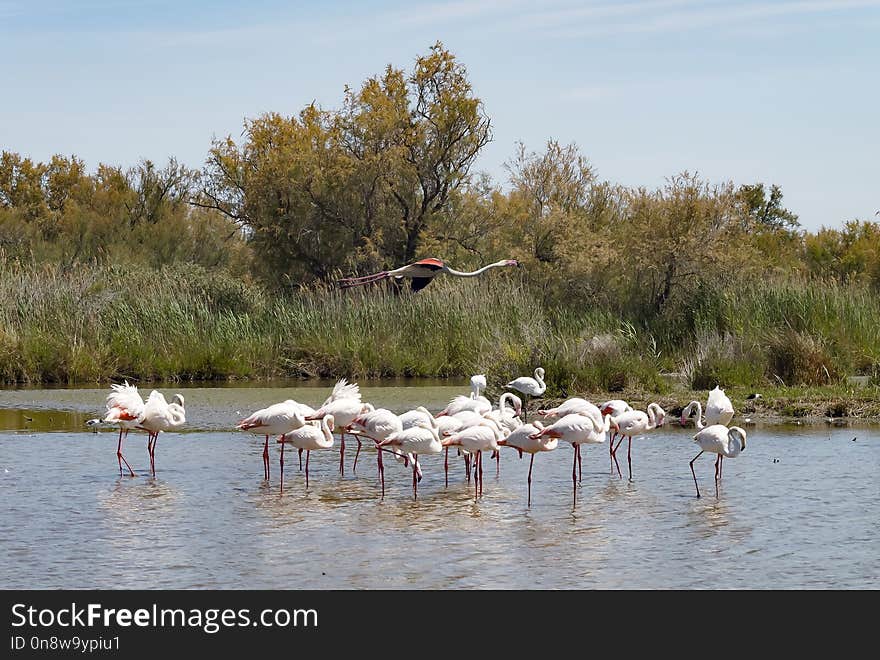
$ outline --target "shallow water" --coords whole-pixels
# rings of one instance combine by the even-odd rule
[[[880,429],[873,427],[750,426],[747,449],[739,458],[726,460],[718,499],[715,495],[712,456],[704,455],[695,463],[704,497],[697,499],[688,463],[696,454],[692,429],[665,427],[633,442],[633,483],[626,480],[625,446],[621,451],[624,480],[610,474],[607,444],[585,448],[583,481],[573,505],[571,475],[572,451],[569,445],[535,457],[532,508],[526,507],[527,460],[506,449],[497,479],[493,462],[485,460],[485,491],[476,503],[461,460],[450,455],[450,486],[444,489],[442,456],[421,457],[425,476],[413,501],[410,471],[386,459],[386,497],[380,498],[373,451],[362,451],[356,475],[351,473],[354,443],[347,443],[345,477],[339,477],[337,450],[312,453],[308,491],[294,452],[287,453],[284,493],[279,493],[278,450],[272,446],[271,482],[262,481],[262,438],[230,430],[245,413],[289,397],[311,404],[320,403],[329,391],[325,387],[163,388],[166,394],[181,391],[186,397],[188,432],[161,434],[156,450],[157,478],[149,477],[145,433],[132,431],[123,451],[139,476],[120,478],[115,457],[116,432],[84,430],[84,421],[101,413],[106,389],[0,390],[0,493],[6,502],[0,514],[0,585],[10,588],[880,588],[880,480]],[[399,412],[423,403],[435,411],[466,386],[398,385],[363,388],[364,399]]]

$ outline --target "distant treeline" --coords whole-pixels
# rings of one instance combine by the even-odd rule
[[[520,145],[506,164],[510,176],[503,186],[471,168],[491,137],[491,123],[460,62],[438,42],[407,72],[391,67],[344,94],[339,110],[308,106],[292,117],[273,113],[246,120],[242,140],[215,140],[202,170],[191,170],[171,158],[163,167],[147,161],[128,169],[102,164],[90,173],[76,156],[56,156],[44,164],[5,150],[0,155],[0,273],[5,293],[0,301],[0,377],[7,380],[95,380],[123,375],[196,377],[365,374],[462,375],[499,356],[485,342],[504,336],[511,370],[558,354],[585,366],[597,345],[611,345],[641,366],[650,352],[650,368],[632,373],[686,372],[693,385],[714,382],[834,382],[847,375],[880,373],[880,223],[851,218],[840,229],[802,230],[777,185],[714,183],[688,172],[672,175],[661,189],[631,188],[601,180],[578,146],[551,140],[537,153]],[[498,322],[533,328],[511,336],[478,320],[433,324],[436,331],[467,335],[424,337],[454,347],[431,356],[390,351],[371,360],[351,348],[353,339],[329,316],[358,317],[352,299],[391,322],[397,317],[384,306],[419,307],[408,294],[389,301],[383,292],[332,292],[326,285],[336,278],[398,266],[421,256],[438,256],[464,270],[504,258],[518,258],[523,269],[490,273],[476,283],[455,282],[443,288],[445,305],[462,305],[482,287],[487,293],[471,313]],[[172,349],[151,351],[160,342],[207,348],[207,338],[225,326],[229,339],[199,365],[179,362]],[[352,322],[389,342],[407,342],[399,332],[353,317]],[[598,384],[601,378],[574,367],[570,378]],[[347,336],[346,343],[308,338],[328,331]],[[141,343],[129,345],[123,333],[137,326]],[[189,322],[187,339],[175,336]]]

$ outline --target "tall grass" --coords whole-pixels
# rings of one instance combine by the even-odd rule
[[[717,382],[729,385],[755,385],[768,382],[829,382],[851,373],[869,373],[880,364],[880,303],[864,289],[831,284],[815,285],[761,283],[697,295],[687,308],[668,310],[664,319],[625,319],[612,309],[562,307],[547,310],[526,287],[507,278],[439,280],[420,293],[395,295],[380,287],[359,290],[309,289],[279,299],[255,285],[193,266],[161,269],[92,268],[64,271],[55,266],[27,267],[0,261],[0,379],[6,382],[94,382],[110,379],[194,379],[347,376],[459,376],[487,370],[501,378],[529,373],[539,364],[546,368],[549,394],[564,394],[581,389],[622,390],[636,386],[663,392],[669,383],[663,372],[679,373],[685,384],[703,389]]]

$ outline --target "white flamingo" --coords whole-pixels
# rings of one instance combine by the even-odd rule
[[[485,397],[475,398],[462,395],[456,395],[443,410],[436,414],[437,418],[448,415],[454,415],[464,411],[472,411],[481,414],[492,411],[492,404]]]
[[[732,420],[734,413],[734,409],[731,401],[720,387],[716,386],[708,395],[705,413],[705,423],[703,423],[703,412],[700,402],[692,401],[682,410],[680,421],[681,425],[685,426],[688,418],[695,412],[694,421],[697,430],[701,430],[708,426],[719,424],[728,426]],[[723,455],[719,460],[719,479],[723,470]]]
[[[153,389],[145,404],[143,417],[137,428],[148,431],[148,450],[151,466],[151,472],[155,477],[155,448],[159,434],[164,431],[180,428],[186,421],[184,402],[184,396],[178,393],[173,396],[171,404],[167,402],[163,394]]]
[[[281,445],[280,467],[281,477],[281,491],[283,492],[284,458],[284,445],[289,444],[306,453],[305,474],[305,483],[307,489],[309,484],[309,464],[310,452],[313,450],[328,449],[332,447],[334,442],[332,432],[334,428],[334,419],[332,414],[327,414],[321,420],[320,426],[306,424],[281,436],[278,441]]]
[[[364,413],[355,418],[350,426],[354,434],[361,434],[373,440],[377,445],[391,435],[404,430],[400,417],[391,411],[383,408],[379,408]],[[383,494],[384,496],[384,469],[382,455],[382,450],[377,448],[377,466]]]
[[[692,413],[696,409],[695,424],[698,430],[704,427],[719,424],[727,426],[732,420],[734,413],[734,409],[731,401],[721,388],[717,386],[709,393],[705,410],[705,424],[702,424],[703,410],[699,401],[692,401],[682,410],[680,421],[683,427]]]
[[[470,380],[471,390],[471,398],[476,399],[480,398],[481,391],[486,389],[487,385],[487,380],[485,374],[480,374],[476,375],[473,375]]]
[[[546,371],[541,367],[536,367],[534,374],[534,378],[525,376],[516,378],[505,385],[506,389],[515,389],[526,396],[526,408],[528,405],[528,397],[539,397],[543,395],[546,390],[546,384],[543,379]]]
[[[626,412],[633,411],[632,407],[624,400],[610,400],[603,403],[600,407],[602,415],[609,414],[613,417],[619,416]],[[618,433],[612,429],[612,433],[609,442],[609,453],[611,461],[611,472],[612,476],[616,465],[620,477],[622,477],[615,455],[615,446],[614,442]]]
[[[550,425],[531,435],[530,439],[537,440],[547,437],[554,438],[570,443],[574,449],[572,473],[574,503],[576,504],[577,485],[581,480],[581,444],[599,444],[605,442],[605,434],[611,426],[611,415],[605,415],[601,427],[597,427],[595,420],[590,416],[576,413],[567,415]]]
[[[616,417],[611,418],[611,425],[615,432],[622,436],[612,451],[612,457],[617,467],[620,477],[619,463],[617,463],[616,454],[617,449],[625,436],[628,440],[628,454],[629,480],[632,481],[632,474],[631,451],[633,437],[641,435],[662,425],[665,419],[665,411],[656,403],[650,403],[647,409],[647,413],[637,410],[626,412]]]
[[[270,477],[269,456],[269,437],[275,435],[279,436],[303,426],[306,410],[312,409],[291,399],[289,399],[259,410],[239,421],[236,427],[240,430],[248,431],[256,435],[265,435],[265,442],[263,454],[264,470],[264,476],[267,481]]]
[[[415,426],[390,435],[376,446],[380,449],[388,447],[393,448],[403,455],[412,455],[413,485],[414,498],[417,498],[417,484],[421,479],[418,468],[418,454],[438,454],[442,452],[442,446],[438,431],[437,423],[432,419],[430,423],[423,420],[418,421]]]
[[[718,481],[720,477],[720,463],[724,457],[735,458],[746,448],[746,431],[740,427],[734,426],[729,428],[721,424],[716,424],[704,428],[694,435],[693,440],[702,449],[690,462],[698,499],[701,496],[696,477],[693,464],[702,453],[707,452],[716,453],[715,473],[716,497],[718,497]]]
[[[129,470],[132,477],[136,476],[122,453],[122,444],[130,429],[137,427],[143,419],[145,404],[138,392],[137,387],[130,385],[126,381],[123,385],[111,384],[111,391],[106,398],[106,414],[100,422],[119,426],[119,436],[117,450],[117,457],[119,465],[120,475],[122,475],[122,467],[123,461]],[[90,420],[88,424],[94,424],[97,420]]]
[[[403,429],[412,428],[420,420],[430,422],[434,417],[425,407],[420,406],[415,409],[407,411],[399,415]]]
[[[487,419],[477,424],[463,429],[443,439],[441,444],[445,447],[452,446],[458,446],[474,456],[474,471],[475,499],[482,494],[483,473],[481,456],[483,451],[495,451],[499,449],[498,441],[504,438],[504,434],[498,425],[492,420]]]
[[[598,413],[598,409],[594,404],[582,398],[574,397],[565,400],[558,407],[547,409],[538,409],[537,414],[542,417],[544,422],[552,423],[569,414],[586,414],[591,415]]]
[[[355,418],[361,414],[367,412],[371,409],[371,405],[362,403],[358,384],[348,384],[345,379],[341,379],[336,385],[330,396],[326,399],[319,409],[306,416],[306,420],[310,421],[319,420],[329,414],[333,415],[335,426],[338,430],[340,435],[340,461],[339,468],[340,474],[344,474],[345,433]],[[360,440],[358,440],[358,453],[361,446]]]
[[[531,498],[532,471],[535,453],[555,450],[558,444],[558,438],[552,437],[544,437],[532,438],[532,434],[539,434],[544,428],[542,422],[535,421],[529,424],[522,425],[514,430],[505,438],[497,442],[501,446],[505,446],[517,449],[521,459],[524,452],[531,455],[528,477],[528,505],[530,508]]]

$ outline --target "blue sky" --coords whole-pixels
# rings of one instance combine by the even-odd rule
[[[422,3],[411,1],[302,3],[259,0],[246,3],[224,1],[0,0],[0,147],[43,161],[55,153],[79,155],[92,170],[99,162],[130,165],[145,157],[163,164],[172,155],[191,167],[201,167],[213,136],[240,135],[243,119],[271,110],[292,115],[314,100],[326,108],[339,107],[344,84],[357,85],[389,64],[406,69],[439,38],[463,62],[493,124],[494,138],[476,165],[506,184],[503,162],[513,155],[517,139],[538,150],[548,138],[577,143],[603,179],[628,185],[661,186],[667,176],[688,169],[714,181],[779,183],[787,206],[799,214],[803,227],[837,226],[852,218],[873,219],[880,208],[880,0],[795,1],[627,0],[623,2],[551,0],[544,2],[485,0]]]

